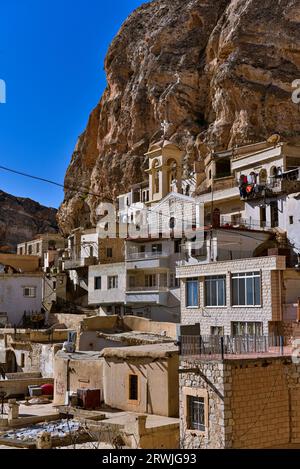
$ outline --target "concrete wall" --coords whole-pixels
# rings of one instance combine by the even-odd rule
[[[123,321],[124,325],[130,330],[160,334],[162,331],[166,331],[166,336],[176,339],[176,333],[177,329],[176,324],[168,322],[164,322],[154,321],[144,318],[133,316],[124,316]]]
[[[125,343],[113,341],[106,339],[98,337],[98,331],[85,331],[80,333],[77,343],[77,350],[82,351],[100,351],[105,348],[114,347],[123,347],[127,345],[125,341]]]
[[[155,361],[151,358],[141,357],[123,360],[116,358],[106,358],[104,368],[104,393],[105,403],[110,406],[119,409],[127,411],[160,415],[170,417],[176,417],[178,414],[178,356],[173,356],[169,358],[156,360]],[[129,377],[131,374],[138,375],[138,401],[133,401],[129,400]]]
[[[0,275],[0,311],[8,313],[8,322],[12,325],[19,325],[23,317],[24,311],[31,312],[31,311],[40,312],[42,307],[42,291],[43,293],[42,276],[39,274],[28,274],[24,275],[20,274],[5,275]],[[23,290],[24,287],[36,287],[36,296],[33,298],[24,297]]]
[[[181,321],[184,325],[200,323],[201,327],[201,333],[205,335],[211,335],[211,327],[217,326],[224,327],[224,331],[225,335],[231,335],[231,323],[239,321],[259,322],[263,323],[263,330],[264,334],[268,334],[269,330],[268,325],[269,321],[275,320],[280,320],[281,311],[280,286],[281,282],[277,272],[285,269],[285,257],[264,257],[212,263],[204,265],[200,265],[181,267],[177,269],[177,277],[182,278],[181,287]],[[261,271],[261,307],[236,307],[231,306],[231,274],[241,272],[250,272],[253,271]],[[204,282],[206,276],[211,276],[214,275],[226,275],[226,301],[227,305],[224,307],[205,307]],[[186,307],[186,283],[185,279],[193,277],[199,278],[199,295],[200,301],[198,306],[194,308]]]
[[[9,265],[24,272],[34,272],[38,270],[39,268],[39,263],[40,261],[38,256],[34,256],[10,254],[2,254],[1,252],[0,257],[0,264]]]
[[[28,390],[28,385],[35,385],[39,386],[43,384],[53,384],[53,378],[44,378],[28,377],[23,379],[20,378],[16,379],[12,379],[0,381],[1,390],[7,394],[7,396],[19,396],[23,395],[27,396],[29,395]]]
[[[119,303],[123,304],[125,301],[126,277],[125,263],[118,263],[116,264],[110,264],[94,266],[89,267],[88,294],[88,302],[90,305],[99,304],[99,305],[104,303],[113,304]],[[118,288],[114,289],[108,289],[108,276],[118,276]],[[100,290],[95,290],[95,277],[101,277],[102,286]]]
[[[81,322],[86,318],[86,314],[62,314],[58,313],[52,314],[53,313],[49,314],[49,320],[50,324],[59,324],[64,326],[68,329],[76,330],[80,325]]]
[[[55,356],[54,365],[55,386],[54,397],[54,405],[64,405],[67,390],[77,392],[77,389],[87,388],[92,389],[101,389],[103,393],[103,359],[86,359],[84,360],[61,357],[59,353]]]

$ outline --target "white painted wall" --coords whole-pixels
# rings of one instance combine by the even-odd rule
[[[81,236],[81,256],[79,256],[83,259],[91,257],[90,256],[90,247],[94,248],[93,249],[93,257],[94,257],[98,258],[99,254],[99,237],[98,233],[92,233],[90,234],[85,234]]]
[[[88,297],[88,302],[90,305],[99,304],[108,304],[125,303],[126,278],[126,274],[125,263],[115,263],[117,264],[98,265],[89,267]],[[118,276],[118,289],[108,289],[108,276]],[[95,290],[95,277],[101,277],[101,290]]]
[[[13,275],[0,275],[0,311],[8,313],[8,322],[13,325],[18,325],[22,319],[24,312],[36,311],[40,312],[42,305],[42,276],[35,274],[29,275],[31,274],[23,275],[15,274]],[[23,296],[23,287],[36,287],[36,298],[28,298]]]

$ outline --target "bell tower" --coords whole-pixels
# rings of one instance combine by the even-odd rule
[[[149,177],[149,204],[157,203],[171,192],[181,192],[182,186],[182,167],[184,152],[176,145],[168,141],[161,141],[150,146],[149,150],[146,154],[149,159],[149,166],[146,171]]]

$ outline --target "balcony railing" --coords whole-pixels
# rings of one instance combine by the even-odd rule
[[[260,230],[270,230],[271,228],[271,224],[266,222],[266,221],[255,220],[250,218],[248,219],[244,218],[240,218],[232,219],[231,217],[221,216],[220,221],[220,226],[226,228],[230,228]]]
[[[227,359],[240,358],[250,356],[258,356],[291,355],[291,347],[287,346],[284,337],[263,335],[229,336],[224,336],[182,335],[180,338],[180,354],[182,358],[205,359]]]
[[[166,292],[170,289],[168,287],[158,286],[150,286],[152,287],[146,286],[139,286],[133,287],[131,286],[126,288],[126,292],[130,292],[128,293],[135,292]]]
[[[66,270],[74,269],[82,267],[86,267],[90,266],[95,265],[99,262],[98,261],[96,257],[87,257],[85,258],[81,257],[77,257],[73,256],[75,257],[71,257],[68,259],[64,259],[64,266]]]
[[[156,251],[158,252],[128,252],[127,255],[126,259],[129,261],[134,260],[132,261],[141,260],[148,260],[160,258],[164,257],[168,257],[170,254],[170,253],[166,251],[161,251],[163,252]]]

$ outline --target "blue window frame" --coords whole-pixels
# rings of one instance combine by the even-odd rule
[[[198,307],[199,305],[199,282],[197,278],[190,278],[192,279],[187,279],[186,284],[186,306],[189,307]]]

